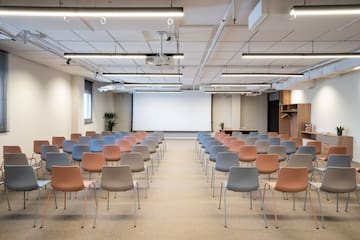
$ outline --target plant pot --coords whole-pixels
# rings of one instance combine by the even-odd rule
[[[342,131],[337,131],[337,136],[342,136]]]

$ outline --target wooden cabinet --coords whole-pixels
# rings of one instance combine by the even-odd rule
[[[284,134],[288,134],[292,137],[296,137],[300,136],[300,131],[304,131],[304,124],[306,123],[310,123],[311,121],[311,104],[305,103],[307,104],[284,104],[280,105],[279,116],[279,133]]]
[[[347,153],[353,156],[353,137],[351,136],[338,136],[334,134],[330,134],[314,132],[309,132],[301,131],[300,133],[302,138],[307,139],[317,140],[322,142],[322,152],[327,152],[328,147],[331,146],[345,146],[347,149]]]

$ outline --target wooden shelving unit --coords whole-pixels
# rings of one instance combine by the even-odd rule
[[[311,104],[306,103],[308,104],[284,104],[280,105],[279,116],[279,133],[286,134],[290,134],[288,135],[292,137],[296,137],[300,136],[300,131],[304,131],[304,124],[306,123],[310,123],[311,113]]]

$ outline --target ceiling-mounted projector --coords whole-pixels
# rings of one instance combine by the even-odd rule
[[[173,57],[172,56],[156,55],[154,56],[147,56],[145,60],[145,62],[146,64],[155,66],[159,67],[164,66],[170,66],[170,67],[174,65]]]

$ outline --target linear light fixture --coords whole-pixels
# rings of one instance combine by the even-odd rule
[[[178,78],[183,77],[183,74],[181,73],[104,73],[101,75],[111,77],[143,77],[158,78],[162,78],[166,77],[167,78]]]
[[[360,13],[360,5],[309,5],[307,6],[293,6],[293,7],[290,12],[290,15],[295,16],[316,16],[337,15],[359,15]]]
[[[20,6],[2,6],[0,9],[0,16],[10,16],[29,17],[27,16],[36,17],[134,17],[134,18],[138,17],[142,18],[147,17],[183,17],[184,15],[183,8],[181,7],[165,8],[167,7],[153,8],[154,7],[146,8],[147,7],[139,8],[120,8],[78,7],[42,7]]]
[[[354,67],[354,70],[360,70],[360,66],[356,66],[358,67]]]
[[[222,77],[303,77],[303,74],[293,73],[222,73]]]
[[[166,88],[170,88],[174,87],[174,88],[178,87],[182,87],[183,84],[181,83],[124,83],[123,86],[126,87],[153,87]]]
[[[124,59],[145,59],[148,57],[154,57],[159,56],[159,54],[153,53],[64,53],[64,57],[68,59],[71,58],[83,58],[104,59],[117,59],[115,58]],[[166,57],[171,57],[174,59],[183,59],[185,54],[181,53],[165,53],[167,54],[162,54]]]
[[[210,87],[215,87],[213,88],[220,87],[265,87],[270,88],[271,86],[271,84],[263,84],[257,83],[255,84],[211,84]]]
[[[242,56],[243,59],[317,59],[338,58],[360,58],[360,52],[356,52],[352,53],[243,53]]]

